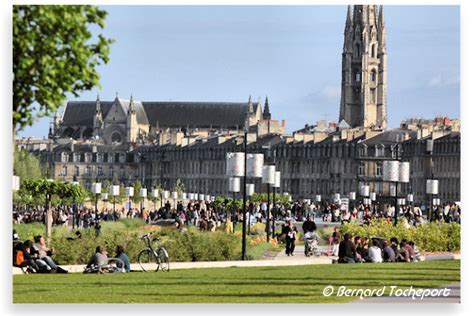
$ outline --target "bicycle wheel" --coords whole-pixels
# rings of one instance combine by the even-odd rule
[[[142,269],[144,272],[158,270],[159,266],[156,258],[152,251],[149,249],[143,249],[139,254],[138,258],[139,264]]]
[[[158,249],[158,258],[159,266],[157,270],[161,268],[162,271],[167,272],[170,270],[169,257],[167,252],[165,248],[162,247]]]

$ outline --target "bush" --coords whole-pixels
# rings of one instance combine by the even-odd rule
[[[34,236],[39,235],[45,235],[46,229],[45,225],[43,223],[37,222],[32,222],[34,223],[26,224],[15,224],[13,225],[13,229],[15,229],[20,239],[24,241],[30,239],[28,240],[33,240]]]
[[[367,238],[380,237],[386,239],[397,236],[398,240],[405,239],[414,241],[420,250],[431,251],[455,251],[460,250],[460,225],[456,223],[427,223],[420,226],[412,227],[405,227],[401,223],[395,227],[384,220],[375,220],[369,225],[362,225],[351,223],[345,224],[341,226],[341,230],[342,234],[349,233],[354,236],[369,237]]]

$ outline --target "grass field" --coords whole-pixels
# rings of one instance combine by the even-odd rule
[[[416,263],[400,263],[333,265],[315,265],[284,267],[223,268],[172,270],[167,273],[149,273],[135,272],[127,274],[87,275],[83,274],[25,275],[13,275],[13,303],[330,303],[347,302],[358,298],[330,296],[326,297],[322,295],[322,290],[330,284],[336,288],[342,285],[353,288],[379,288],[383,286],[396,285],[400,287],[415,287],[424,288],[451,284],[460,282],[460,260],[428,261]]]

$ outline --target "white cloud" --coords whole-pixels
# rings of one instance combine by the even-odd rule
[[[429,84],[429,86],[434,87],[439,87],[446,86],[455,85],[459,84],[460,80],[458,75],[454,75],[448,76],[440,74],[438,74],[430,79]]]
[[[320,91],[320,95],[324,97],[329,100],[335,100],[339,98],[340,96],[340,89],[342,89],[338,86],[334,86],[326,85]]]

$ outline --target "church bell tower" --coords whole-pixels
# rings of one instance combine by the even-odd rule
[[[370,5],[355,5],[353,9],[349,4],[347,14],[344,35],[344,43],[342,57],[342,73],[341,88],[340,121],[344,120],[352,127],[358,127],[374,129],[385,129],[387,125],[386,98],[386,45],[384,15],[382,6]]]

